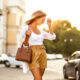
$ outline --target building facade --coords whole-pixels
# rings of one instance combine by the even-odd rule
[[[25,10],[25,4],[24,0],[0,0],[0,15],[1,13],[0,18],[0,54],[5,53],[8,55],[15,55],[17,50],[19,38],[20,30],[22,26],[23,26],[25,21],[24,18],[26,13]]]

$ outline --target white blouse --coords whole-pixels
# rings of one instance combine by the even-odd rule
[[[39,27],[37,28],[39,29],[41,33],[39,34],[37,34],[32,31],[31,35],[29,39],[29,46],[34,45],[42,45],[43,44],[43,40],[46,39],[52,40],[56,39],[56,36],[54,32],[53,35],[49,33],[44,31]],[[27,24],[22,28],[21,33],[21,38],[22,42],[24,42],[26,35],[25,36],[26,29],[27,31],[29,26]]]
[[[54,32],[52,36],[51,34],[44,31],[39,27],[39,29],[41,33],[39,34],[37,34],[32,31],[31,35],[29,39],[29,46],[34,45],[42,45],[43,44],[43,40],[46,39],[52,40],[56,39],[56,36]],[[27,29],[28,31],[28,27],[30,26],[26,25],[22,28],[20,35],[20,37],[23,43],[26,37],[25,33],[26,31]],[[28,64],[24,62],[23,63],[23,71],[24,73],[28,73],[29,69]],[[24,49],[25,48],[28,47],[23,45]]]

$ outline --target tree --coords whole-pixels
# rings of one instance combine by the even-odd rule
[[[61,53],[69,55],[75,51],[80,50],[80,31],[72,29],[73,30],[65,31],[61,34],[60,33],[59,40],[56,44],[56,51],[61,52]]]
[[[51,41],[47,40],[44,40],[44,44],[46,47],[46,51],[49,53],[61,53],[65,55],[69,55],[73,53],[75,51],[80,50],[80,31],[75,28],[77,27],[73,27],[72,29],[71,23],[69,21],[65,20],[56,20],[58,21],[54,21],[52,25],[52,28],[53,30],[56,34],[56,40]]]
[[[58,21],[54,21],[52,24],[52,28],[54,32],[59,32],[65,30],[73,28],[72,27],[70,22],[66,20],[56,20]]]
[[[54,53],[55,51],[55,47],[56,49],[55,45],[54,45],[52,40],[49,40],[45,39],[44,42],[44,44],[46,48],[46,52],[49,53]]]

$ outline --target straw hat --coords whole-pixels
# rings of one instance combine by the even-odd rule
[[[32,14],[31,18],[27,21],[26,20],[26,24],[30,24],[31,23],[36,19],[43,16],[46,16],[46,14],[40,10],[37,11],[36,11]]]

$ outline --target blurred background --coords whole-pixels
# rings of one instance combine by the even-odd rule
[[[22,69],[17,69],[12,66],[12,68],[5,68],[7,67],[11,67],[9,66],[14,65],[18,68],[21,66],[22,66],[22,62],[16,61],[15,58],[16,53],[17,49],[20,44],[19,43],[19,37],[21,28],[24,26],[26,20],[28,20],[33,12],[36,10],[40,10],[44,11],[47,15],[46,19],[47,17],[48,19],[48,17],[52,19],[52,27],[51,25],[53,32],[57,33],[56,34],[56,40],[52,41],[48,40],[44,40],[44,44],[46,48],[48,63],[48,67],[45,75],[44,76],[44,80],[64,80],[63,77],[63,67],[65,63],[66,63],[64,59],[68,57],[73,53],[76,51],[80,51],[80,10],[79,12],[80,5],[80,1],[78,0],[0,0],[0,80],[11,80],[12,78],[13,77],[13,80],[15,80],[19,79],[19,80],[23,80],[27,79],[28,80],[32,80],[31,73],[27,74],[28,75],[23,74]],[[49,30],[46,24],[46,20],[45,19],[45,23],[42,26],[43,30],[49,32]],[[8,70],[13,74],[10,74],[6,75]],[[18,74],[20,75],[18,75],[17,79],[15,78],[17,75]],[[12,75],[15,74],[14,77]],[[48,76],[46,75],[50,75],[50,77]],[[5,78],[3,77],[4,75],[5,77]],[[29,79],[26,78],[28,77]],[[61,77],[60,75],[61,73]],[[22,74],[22,78],[21,76]]]
[[[20,28],[23,26],[24,22],[24,17],[26,13],[25,8],[26,5],[25,4],[24,0],[13,0],[15,1],[9,0],[0,0],[0,52],[1,54],[5,53],[9,55],[12,54],[10,55],[15,55],[17,47],[18,42],[17,44],[17,42],[19,33],[20,33]]]

